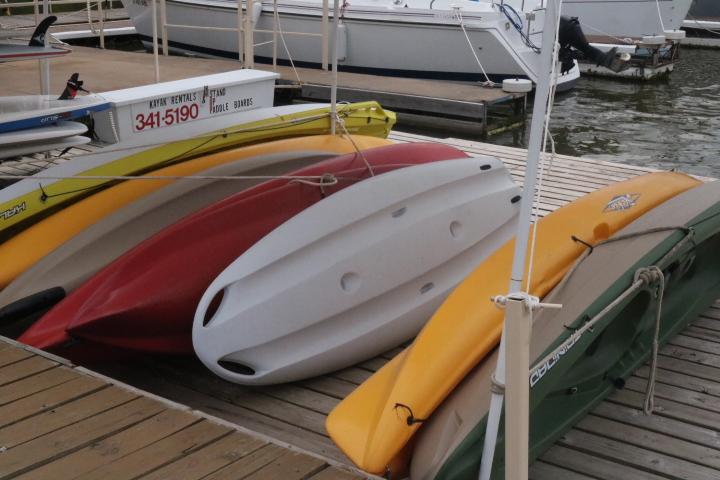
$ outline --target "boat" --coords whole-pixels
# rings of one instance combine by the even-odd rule
[[[609,243],[594,246],[561,283],[546,296],[544,301],[563,305],[562,310],[543,310],[535,317],[531,342],[530,409],[530,458],[536,458],[602,399],[623,385],[624,380],[651,357],[659,307],[661,314],[657,339],[660,346],[704,312],[720,294],[720,259],[716,254],[720,245],[720,182],[711,182],[684,192],[651,210],[614,235]],[[421,429],[412,456],[411,479],[477,479],[485,420],[489,405],[491,377],[498,356],[495,350],[483,359],[454,390]],[[496,456],[495,478],[504,478],[504,454],[501,446]],[[595,316],[609,308],[607,316]]]
[[[270,176],[277,176],[343,153],[390,144],[388,140],[371,137],[356,136],[353,140],[337,136],[320,135],[281,140],[248,146],[204,156],[152,171],[146,176],[158,180],[128,180],[92,195],[32,225],[0,245],[0,290],[0,308],[19,300],[25,310],[33,304],[26,297],[47,298],[46,289],[56,292],[53,298],[64,295],[105,265],[148,237],[197,210],[265,180]],[[210,177],[244,176],[242,180],[226,180],[215,178],[206,180],[180,179],[195,175]],[[15,285],[16,278],[41,260],[41,266]],[[12,306],[0,309],[0,321],[8,318],[7,311],[17,311]],[[46,299],[41,306],[49,306]]]
[[[516,221],[521,193],[501,161],[492,157],[482,156],[431,163],[400,169],[364,180],[306,209],[265,236],[233,262],[210,285],[198,304],[193,325],[193,347],[198,357],[215,375],[240,384],[273,384],[291,382],[338,370],[382,353],[415,336],[446,296],[478,263],[511,237]]]
[[[330,109],[329,104],[306,104],[257,109],[245,112],[247,122],[232,127],[154,147],[108,148],[93,154],[73,156],[72,160],[47,169],[35,175],[10,185],[0,190],[0,238],[6,239],[22,230],[39,217],[110,185],[115,180],[111,177],[138,174],[220,149],[274,139],[325,133],[331,130]],[[343,118],[347,133],[386,137],[395,120],[394,114],[383,110],[375,101],[338,106],[338,113]]]
[[[564,16],[578,17],[585,30],[592,35],[629,37],[640,38],[648,36],[663,35],[668,31],[676,31],[680,29],[694,0],[563,0],[561,9]],[[520,4],[523,0],[503,0],[514,5]]]
[[[720,4],[714,0],[695,0],[683,24],[683,28],[687,33],[687,38],[686,44],[696,46],[716,48],[720,47]]]
[[[375,474],[404,470],[407,463],[408,443],[424,419],[428,418],[469,371],[498,344],[503,326],[503,313],[488,299],[506,290],[510,276],[514,245],[512,240],[495,252],[462,281],[435,313],[410,346],[379,370],[340,403],[327,418],[326,427],[332,439],[349,458],[362,469]],[[553,212],[538,222],[535,260],[533,264],[533,280],[529,293],[542,298],[560,280],[584,249],[586,243],[592,244],[608,237],[651,209],[673,197],[698,185],[699,181],[681,173],[659,172],[644,175],[597,190]]]
[[[26,45],[13,42],[8,40],[17,35],[17,31],[9,30],[0,30],[0,63],[28,60],[37,60],[63,57],[72,51],[68,48],[50,45],[46,42],[47,32],[49,28],[57,19],[53,14],[44,18],[36,27],[31,36],[30,41]]]
[[[158,353],[189,354],[193,353],[191,336],[193,317],[197,304],[214,278],[235,259],[261,238],[295,215],[329,195],[368,177],[371,171],[378,174],[405,166],[462,157],[463,153],[453,147],[431,144],[400,144],[375,148],[334,158],[297,171],[283,178],[268,181],[215,203],[157,233],[100,271],[33,324],[20,338],[21,342],[70,356],[74,355],[73,348],[80,355],[84,345],[93,344],[129,350]],[[310,182],[302,181],[303,177],[309,177]]]
[[[417,78],[482,82],[498,82],[510,78],[528,78],[536,82],[539,57],[537,45],[544,9],[534,11],[537,20],[529,24],[522,18],[502,11],[491,3],[466,0],[382,0],[359,0],[342,4],[341,22],[338,26],[338,69],[344,71]],[[236,32],[238,18],[237,3],[217,0],[165,0],[168,24],[204,27],[201,34],[189,28],[168,28],[168,43],[171,50],[205,56],[238,58],[238,36]],[[285,32],[321,33],[323,5],[320,0],[283,0],[276,2],[280,29]],[[255,58],[258,62],[271,63],[273,58],[274,2],[253,2]],[[288,34],[283,36],[295,66],[320,68],[322,62],[318,37]],[[148,2],[122,1],[142,41],[148,46],[152,43],[152,9]],[[572,89],[580,76],[576,65],[557,78],[558,90]],[[278,48],[278,62],[287,63],[291,60],[282,48]]]
[[[689,10],[687,17],[689,19],[720,19],[720,5],[714,0],[694,0]]]

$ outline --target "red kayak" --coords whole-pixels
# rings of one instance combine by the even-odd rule
[[[209,285],[228,265],[260,239],[290,218],[329,195],[370,176],[366,161],[372,166],[375,175],[403,167],[436,161],[468,157],[463,151],[443,145],[414,143],[385,146],[333,158],[294,172],[288,176],[317,177],[330,174],[338,180],[334,185],[321,187],[291,179],[274,179],[229,197],[187,217],[146,240],[106,267],[54,307],[20,337],[21,342],[67,356],[76,355],[93,343],[146,352],[182,354],[193,352],[191,334],[194,313],[198,302]]]

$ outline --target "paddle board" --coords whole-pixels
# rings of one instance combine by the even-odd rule
[[[341,402],[329,415],[326,426],[331,437],[349,458],[361,468],[380,475],[390,469],[395,476],[406,466],[405,447],[421,423],[412,419],[426,419],[464,377],[499,341],[503,324],[503,313],[488,298],[507,292],[515,241],[510,241],[479,266],[455,289],[422,330],[411,346],[383,367]],[[680,193],[698,185],[699,181],[680,173],[661,172],[641,176],[597,190],[555,211],[539,222],[530,294],[542,297],[559,281],[584,248],[583,242],[591,244],[608,237],[649,210]]]
[[[101,95],[91,94],[66,100],[59,100],[54,96],[40,95],[10,96],[0,97],[0,133],[22,130],[50,125],[62,121],[67,121],[86,116],[93,112],[103,111],[111,106]]]
[[[330,106],[326,104],[307,104],[246,111],[248,122],[220,131],[151,148],[143,147],[124,149],[115,147],[98,153],[73,157],[72,162],[66,162],[43,171],[30,178],[22,180],[0,190],[0,238],[6,238],[25,227],[33,218],[94,192],[113,183],[110,179],[86,178],[82,176],[112,176],[138,174],[176,162],[228,147],[280,138],[327,133],[330,129]],[[344,105],[340,111],[349,133],[386,137],[395,119],[394,114],[386,112],[374,102]],[[42,176],[60,179],[38,179]]]
[[[612,391],[649,357],[655,328],[658,284],[652,283],[624,301],[605,318],[583,334],[558,356],[547,362],[541,361],[631,285],[637,270],[654,265],[662,269],[665,279],[659,340],[664,342],[703,312],[720,295],[720,258],[715,254],[720,246],[720,182],[713,182],[688,190],[653,209],[616,234],[617,241],[598,246],[577,267],[563,284],[559,285],[545,297],[546,302],[563,304],[562,310],[542,310],[535,316],[530,349],[533,366],[541,366],[530,375],[531,397],[530,456],[535,459],[596,403]],[[419,433],[412,460],[411,479],[444,479],[477,478],[490,395],[490,379],[497,361],[497,350],[478,364],[440,406]],[[504,437],[501,432],[493,472],[493,478],[504,478]],[[692,229],[692,241],[687,242],[687,233],[678,226]],[[675,248],[679,248],[667,258],[662,258]]]
[[[193,345],[197,355],[209,369],[226,380],[244,384],[267,384],[291,382],[343,368],[386,351],[413,337],[454,287],[481,261],[513,236],[521,192],[500,160],[484,156],[413,166],[369,178],[310,207],[272,231],[231,264],[213,281],[198,305],[193,326]],[[213,298],[223,297],[214,313],[209,312]]]
[[[64,355],[73,354],[63,346],[81,347],[80,339],[117,347],[154,352],[175,353],[192,353],[191,333],[193,316],[199,300],[214,278],[235,259],[261,238],[290,218],[329,195],[370,176],[367,161],[377,174],[413,164],[424,163],[465,156],[461,151],[448,146],[418,143],[386,146],[334,158],[294,172],[293,176],[309,176],[317,179],[310,184],[293,179],[271,180],[220,201],[168,227],[134,248],[99,272],[46,314],[21,337],[21,341],[42,348],[50,348]],[[315,184],[320,176],[326,180]]]
[[[88,136],[76,135],[67,137],[35,142],[28,142],[6,145],[0,145],[0,159],[9,158],[36,153],[45,152],[55,150],[61,151],[73,147],[89,143],[91,140]]]
[[[84,124],[77,122],[63,121],[55,124],[30,129],[11,132],[0,133],[0,147],[3,148],[8,145],[17,144],[28,142],[37,142],[84,134],[88,129]]]
[[[14,320],[48,307],[50,298],[57,301],[100,269],[140,242],[184,217],[214,202],[262,182],[268,178],[245,178],[241,180],[192,180],[129,180],[84,199],[35,224],[0,245],[0,289],[0,322]],[[354,151],[355,145],[362,149],[391,144],[389,140],[372,137],[355,136],[352,140],[327,134],[268,142],[205,156],[153,171],[149,176],[185,176],[197,174],[203,176],[275,176],[304,167],[328,157]]]

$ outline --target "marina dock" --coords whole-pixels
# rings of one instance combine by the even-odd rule
[[[259,469],[251,478],[354,478],[353,474],[329,465],[350,464],[325,433],[324,420],[337,403],[400,351],[400,347],[368,361],[328,375],[287,385],[251,388],[228,383],[206,370],[196,358],[144,357],[136,361],[92,366],[108,379],[78,368],[72,376],[60,360],[48,360],[21,348],[4,345],[0,348],[0,357],[9,356],[0,370],[0,383],[7,386],[0,411],[14,412],[8,428],[18,431],[20,425],[37,425],[54,416],[48,412],[79,408],[67,425],[31,430],[36,437],[12,447],[0,455],[0,474],[4,474],[5,458],[22,458],[16,473],[27,472],[19,478],[44,478],[41,473],[50,471],[46,465],[70,465],[76,457],[99,463],[98,452],[115,449],[115,438],[132,445],[110,455],[113,465],[135,465],[135,459],[165,450],[159,446],[174,443],[141,434],[152,419],[178,416],[211,430],[210,439],[189,449],[168,446],[178,457],[158,457],[169,463],[154,467],[158,472],[139,478],[164,478],[162,472],[178,471],[190,464],[205,475],[172,478],[226,478],[209,472],[213,469],[228,469],[229,457],[239,470],[245,461],[255,465],[267,458],[259,452],[271,452],[263,468],[283,472],[274,477]],[[529,477],[536,480],[643,479],[716,479],[720,470],[720,444],[716,432],[720,427],[720,301],[660,351],[656,391],[656,412],[651,416],[642,415],[642,404],[649,367],[643,366],[629,378],[624,388],[607,398],[532,465]],[[636,166],[557,155],[547,176],[540,209],[542,216],[597,188],[654,170]],[[522,182],[526,155],[524,150],[458,139],[438,139],[394,131],[391,138],[398,142],[432,141],[454,145],[471,154],[493,155],[502,159],[518,182]],[[121,408],[132,410],[126,423],[95,429],[72,426],[98,423]],[[119,403],[100,415],[90,399],[89,390],[100,388],[118,393],[106,396],[106,401]],[[36,445],[54,445],[54,439],[63,431],[75,431],[79,438],[71,444],[61,443],[63,451],[38,449]],[[242,431],[310,452],[317,457],[287,452],[283,447],[246,437]],[[149,400],[143,390],[187,411],[182,414],[155,399]],[[230,423],[218,427],[209,420],[198,420],[196,415],[211,415]],[[117,380],[140,390],[102,386]],[[67,376],[60,387],[49,369]],[[300,464],[295,467],[276,465],[282,458]],[[63,396],[61,400],[39,400],[50,394]],[[79,371],[92,379],[73,380]],[[180,434],[165,433],[168,440]],[[0,478],[14,478],[14,472]],[[222,448],[234,453],[219,453]]]

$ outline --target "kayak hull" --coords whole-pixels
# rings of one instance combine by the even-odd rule
[[[500,160],[490,157],[474,157],[413,166],[369,178],[310,207],[274,230],[227,267],[205,292],[194,317],[193,340],[195,352],[210,370],[229,381],[245,384],[270,384],[294,381],[337,370],[382,353],[413,337],[456,284],[480,261],[512,237],[521,193]],[[221,294],[222,301],[214,312],[209,311],[211,300]]]

